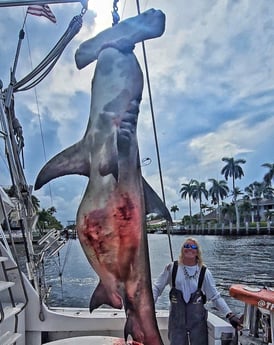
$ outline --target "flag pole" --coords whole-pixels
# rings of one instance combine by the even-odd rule
[[[13,67],[12,71],[11,80],[12,83],[15,82],[15,75],[18,62],[20,52],[21,48],[22,42],[25,36],[24,27],[26,19],[27,14],[26,13],[23,25],[19,33],[19,37],[16,52]]]
[[[27,16],[27,12],[26,11],[22,27],[19,33],[19,36],[16,51],[13,66],[12,71],[11,69],[10,83],[8,87],[5,101],[5,105],[8,109],[10,106],[13,93],[13,87],[16,82],[15,75],[18,63],[19,56],[21,48],[22,42],[25,36],[24,28]]]

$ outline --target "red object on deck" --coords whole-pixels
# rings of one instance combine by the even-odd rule
[[[262,288],[254,288],[239,284],[235,284],[230,287],[229,292],[232,297],[239,300],[244,302],[267,310],[271,312],[274,312],[274,290],[269,290]]]
[[[125,341],[125,340],[121,338],[116,340],[113,343],[113,345],[144,345],[141,343],[137,342],[133,340],[130,340],[126,342]]]

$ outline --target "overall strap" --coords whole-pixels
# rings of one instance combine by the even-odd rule
[[[178,260],[174,261],[173,265],[172,274],[172,287],[175,288],[175,281],[178,268],[178,261],[176,261]]]
[[[198,289],[201,289],[202,284],[204,279],[206,268],[207,267],[203,265],[201,268],[201,269],[198,282]]]
[[[172,277],[172,287],[175,287],[175,281],[178,268],[178,262],[177,260],[173,262]],[[204,279],[206,268],[207,267],[203,265],[201,268],[201,269],[198,282],[198,289],[201,289],[202,284]]]

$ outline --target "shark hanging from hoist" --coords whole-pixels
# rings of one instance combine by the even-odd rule
[[[36,190],[54,178],[70,174],[78,174],[88,176],[89,182],[77,213],[77,225],[78,237],[89,262],[101,279],[91,298],[90,312],[104,304],[117,308],[124,307],[126,313],[125,340],[130,334],[134,341],[147,345],[163,345],[157,325],[151,289],[151,279],[146,228],[146,213],[157,213],[171,222],[171,217],[167,208],[142,176],[141,171],[136,131],[139,109],[143,88],[143,75],[133,50],[137,42],[161,36],[165,28],[165,15],[159,10],[151,9],[141,14],[123,21],[81,44],[75,55],[77,67],[82,68],[97,59],[97,63],[92,82],[90,116],[87,129],[82,140],[60,153],[49,161],[39,173],[35,186]]]

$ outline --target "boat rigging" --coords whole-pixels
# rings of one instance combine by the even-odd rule
[[[59,234],[54,233],[51,241],[47,233],[47,245],[39,253],[35,253],[33,245],[33,231],[37,226],[37,219],[36,211],[32,203],[32,187],[28,185],[24,172],[24,157],[23,153],[24,145],[24,137],[22,127],[15,113],[14,98],[14,93],[28,90],[34,87],[46,77],[54,67],[67,45],[80,30],[82,26],[82,19],[87,10],[87,2],[83,0],[81,13],[72,19],[66,31],[54,47],[44,59],[39,63],[37,67],[26,76],[17,82],[16,77],[17,66],[22,42],[25,36],[24,28],[26,16],[20,33],[14,61],[10,76],[10,84],[5,90],[1,81],[1,94],[0,115],[1,131],[3,139],[5,143],[6,154],[12,187],[16,197],[17,206],[19,214],[18,218],[26,251],[27,265],[27,270],[29,279],[40,294],[42,300],[46,292],[46,284],[42,273],[45,254],[50,255],[56,254],[64,246],[64,241],[59,241]],[[12,2],[0,2],[0,7],[7,6],[14,6],[45,3],[42,1],[18,1]],[[9,233],[10,241],[13,242],[12,235],[7,214],[5,214],[5,223]],[[66,3],[69,1],[59,0],[51,3]],[[1,228],[0,238],[6,237]],[[40,285],[43,280],[44,284]],[[16,251],[14,246],[14,253]]]

